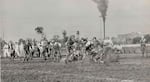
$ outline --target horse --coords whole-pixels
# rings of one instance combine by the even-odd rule
[[[54,42],[53,47],[53,53],[54,61],[55,61],[59,62],[61,58],[61,48],[62,46],[60,42]]]
[[[48,41],[46,40],[42,40],[39,44],[38,42],[38,47],[40,51],[40,56],[44,58],[44,60],[47,60],[49,52],[49,48]]]
[[[114,45],[113,48],[114,49],[116,54],[122,54],[123,52],[123,48],[120,44],[118,45]]]
[[[69,55],[67,55],[67,58],[65,62],[67,63],[70,62],[82,60],[85,58],[86,52],[86,47],[85,46],[87,42],[87,39],[83,39],[79,40],[75,40],[74,42],[70,42],[74,44],[70,45],[68,45],[67,48],[69,48],[68,50],[69,54],[68,52]],[[70,52],[69,50],[70,48]]]
[[[40,57],[40,50],[38,46],[36,45],[32,45],[32,49],[31,54],[35,57]]]
[[[100,43],[95,46],[93,41],[88,41],[85,46],[86,46],[86,51],[87,55],[90,55],[90,59],[94,62],[101,63],[108,63],[110,61],[114,61],[114,57],[116,60],[117,61],[118,61],[118,57],[120,56],[117,55],[113,46],[113,44],[110,40],[106,40],[102,43],[104,45],[101,45],[101,43]]]
[[[66,45],[67,53],[65,63],[68,63],[70,60],[70,58],[73,52],[73,45],[75,41],[74,40],[71,36],[70,39],[69,37],[66,43]]]

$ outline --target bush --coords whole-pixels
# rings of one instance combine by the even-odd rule
[[[150,43],[150,34],[148,34],[144,36],[146,40],[146,43]]]
[[[133,42],[131,43],[135,44],[140,43],[141,37],[135,37],[134,39],[133,37]]]

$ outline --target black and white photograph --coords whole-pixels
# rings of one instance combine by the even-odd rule
[[[0,0],[0,82],[150,82],[150,0]]]

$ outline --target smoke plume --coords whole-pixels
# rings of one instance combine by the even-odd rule
[[[103,19],[105,22],[105,18],[107,13],[108,4],[108,0],[93,0],[96,4],[97,2],[97,7],[99,11],[100,12]]]
[[[108,5],[108,0],[93,0],[97,5],[97,7],[99,11],[101,14],[101,16],[103,20],[104,30],[103,28],[104,32],[104,40],[105,38],[105,26],[106,16]]]

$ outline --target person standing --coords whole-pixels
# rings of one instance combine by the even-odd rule
[[[140,45],[143,58],[144,57],[146,50],[146,38],[145,40],[144,36],[142,36],[140,41]]]

